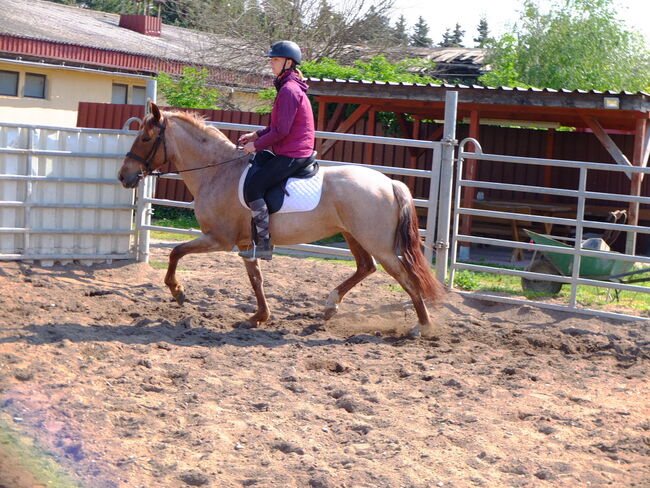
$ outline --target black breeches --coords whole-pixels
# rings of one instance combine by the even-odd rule
[[[245,200],[249,202],[262,198],[268,189],[278,184],[294,173],[296,169],[293,164],[295,160],[287,156],[277,155],[268,160],[251,176],[246,188],[245,196]]]

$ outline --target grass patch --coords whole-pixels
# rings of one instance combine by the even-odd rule
[[[150,261],[149,260],[149,265],[154,268],[159,269],[164,269],[164,270],[168,269],[168,262]],[[178,265],[177,270],[178,271],[186,271],[189,269],[179,266]]]
[[[28,479],[32,477],[38,486],[46,486],[50,488],[81,488],[80,484],[67,475],[51,456],[47,454],[30,439],[15,431],[0,418],[0,458],[0,465],[10,466],[9,471],[3,475],[8,476]]]
[[[598,309],[609,309],[624,308],[646,313],[650,312],[650,286],[647,293],[623,290],[619,290],[617,297],[616,290],[604,287],[578,285],[576,300],[580,306]],[[484,272],[477,272],[466,270],[460,270],[455,274],[454,287],[468,291],[480,291],[501,293],[516,296],[523,296],[528,299],[551,298],[551,294],[525,292],[521,286],[521,278],[513,276]],[[571,295],[571,288],[570,284],[564,284],[556,298],[568,302]],[[633,276],[633,279],[650,279],[650,272]],[[507,269],[521,269],[503,266]],[[634,284],[645,286],[643,282]]]

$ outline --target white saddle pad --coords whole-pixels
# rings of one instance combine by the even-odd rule
[[[316,175],[310,178],[305,179],[301,178],[289,178],[286,187],[287,194],[285,196],[282,207],[277,213],[302,212],[313,210],[317,206],[321,199],[323,178],[320,168]],[[239,200],[244,207],[249,208],[245,202],[243,191],[244,183],[246,176],[251,167],[250,163],[240,177],[238,192]]]

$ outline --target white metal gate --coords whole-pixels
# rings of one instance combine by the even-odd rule
[[[88,262],[133,258],[132,241],[133,192],[125,190],[116,178],[121,163],[133,140],[133,132],[110,130],[67,128],[3,123],[0,127],[0,260],[40,260],[44,265],[58,261],[82,260]]]
[[[625,275],[613,280],[580,276],[581,258],[590,257],[639,264],[645,268],[650,266],[650,257],[646,256],[591,250],[582,247],[585,227],[596,229],[622,231],[633,237],[635,233],[650,234],[650,228],[640,226],[616,224],[585,219],[586,201],[616,201],[626,206],[631,203],[650,204],[649,197],[586,191],[588,172],[625,173],[629,176],[635,173],[650,174],[650,168],[644,167],[576,161],[507,156],[483,153],[479,142],[468,138],[460,143],[456,171],[457,190],[455,196],[451,249],[451,271],[449,279],[452,288],[457,271],[464,270],[497,274],[569,284],[571,288],[568,304],[559,304],[549,300],[526,299],[489,292],[457,292],[478,298],[501,302],[532,305],[542,308],[567,311],[627,320],[650,320],[646,317],[594,309],[580,304],[577,299],[578,286],[584,285],[617,290],[624,290],[646,294],[650,293],[649,287],[623,283]],[[527,221],[545,224],[562,225],[575,229],[575,237],[571,246],[566,248],[472,235],[465,235],[460,232],[460,221],[462,216],[487,217],[506,221]],[[466,259],[458,260],[460,244],[484,244],[503,247],[564,254],[572,256],[570,272],[563,275],[532,272],[474,263]],[[538,215],[513,211],[513,206],[500,209],[483,209],[473,208],[478,202],[469,207],[463,207],[461,197],[469,187],[479,190],[494,189],[522,192],[532,195],[550,195],[573,198],[576,203],[575,217],[566,218]],[[505,162],[520,165],[530,165],[572,168],[579,174],[578,189],[570,189],[571,181],[554,182],[555,188],[487,181],[469,178],[463,174],[463,168],[466,160],[473,160],[480,164],[489,164],[493,162]],[[467,144],[474,144],[475,151],[467,150]]]

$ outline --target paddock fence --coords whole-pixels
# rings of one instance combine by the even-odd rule
[[[632,315],[629,311],[615,312],[593,308],[581,303],[578,297],[579,286],[587,286],[616,291],[620,290],[648,295],[650,288],[631,283],[645,269],[650,270],[650,257],[636,254],[636,237],[650,235],[650,229],[646,226],[607,222],[590,213],[603,207],[606,202],[611,210],[628,208],[630,204],[644,206],[650,205],[650,197],[602,191],[588,191],[588,182],[594,179],[614,179],[623,173],[631,180],[634,174],[649,175],[650,168],[646,167],[578,161],[517,157],[484,153],[479,141],[468,138],[459,143],[451,243],[449,283],[453,288],[459,272],[465,270],[474,272],[513,276],[525,279],[570,285],[570,292],[564,303],[552,296],[521,298],[497,292],[455,290],[462,294],[478,299],[538,307],[543,309],[558,310],[624,320],[650,320],[649,314]],[[571,256],[567,269],[552,273],[538,272],[482,263],[472,259],[473,246],[495,246],[518,252],[551,253]],[[550,167],[565,171],[570,170],[578,173],[577,186],[574,178],[557,180],[553,188],[535,185],[503,183],[471,175],[490,174],[488,170],[467,171],[465,167],[470,160],[479,165],[508,164],[513,173],[521,166],[534,167]],[[602,276],[589,276],[581,267],[581,261],[586,258],[627,263],[620,267],[633,271]],[[599,237],[607,232],[618,233],[626,248],[625,252],[588,249],[584,247],[586,237]],[[491,219],[495,228],[498,222],[505,223],[508,230],[505,236],[483,235],[462,222],[473,219]],[[518,230],[539,226],[538,232],[561,242],[569,243],[568,247],[535,243],[530,239],[521,237]],[[564,215],[556,216],[535,209],[547,210],[554,206],[544,204],[539,196],[563,200],[566,207]],[[484,195],[494,190],[504,192],[514,192],[517,197],[510,201],[486,201]],[[463,198],[468,192],[481,198]]]
[[[133,192],[125,191],[116,179],[118,169],[133,140],[133,133],[115,130],[87,129],[1,123],[0,128],[0,260],[39,260],[44,264],[80,260],[87,264],[102,261],[133,258],[132,241],[134,230],[132,225],[135,206]]]

